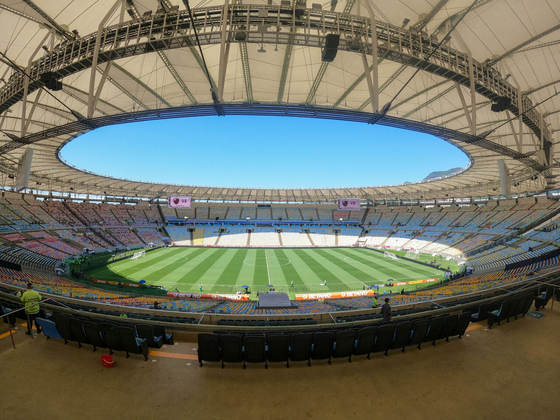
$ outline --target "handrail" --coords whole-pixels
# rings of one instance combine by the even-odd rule
[[[62,311],[90,317],[126,322],[134,324],[144,324],[157,325],[178,330],[214,331],[221,330],[236,330],[243,331],[266,330],[274,331],[315,329],[324,328],[338,328],[382,323],[382,319],[368,319],[343,322],[333,322],[325,323],[323,318],[319,318],[319,323],[312,324],[267,326],[250,326],[230,325],[202,324],[202,318],[196,323],[187,323],[163,321],[155,319],[150,320],[133,318],[124,319],[114,315],[86,311],[82,309],[69,308],[47,303],[43,305],[45,308],[56,311]],[[505,293],[459,304],[449,307],[445,307],[395,316],[393,320],[404,320],[413,318],[436,315],[450,311],[457,312],[470,307],[499,300],[505,297],[536,288],[541,288],[540,282],[536,279],[530,279],[523,282],[511,283],[510,286],[522,285],[522,289],[509,290]],[[177,312],[167,311],[163,312],[165,318],[173,317]],[[13,295],[0,292],[0,297],[15,299]],[[53,303],[62,304],[56,298],[49,298]],[[151,312],[155,315],[162,315],[162,312],[157,313]],[[504,287],[498,287],[490,290],[502,289]],[[393,309],[398,308],[403,306],[394,306]],[[542,277],[547,277],[550,273]]]

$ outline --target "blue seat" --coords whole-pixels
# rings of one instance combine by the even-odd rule
[[[47,319],[38,317],[36,320],[37,324],[41,327],[43,333],[47,338],[55,338],[62,339],[62,337],[56,327],[56,323]]]

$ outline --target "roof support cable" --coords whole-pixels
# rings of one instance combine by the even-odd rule
[[[503,126],[521,117],[530,111],[545,103],[556,96],[560,95],[560,91],[555,88],[555,93],[540,101],[536,103],[532,106],[515,116],[511,118],[505,120],[499,125],[493,128],[482,133],[482,134],[476,137],[483,139],[485,138]]]
[[[213,82],[209,72],[205,58],[200,42],[197,29],[196,28],[193,15],[190,7],[189,0],[182,0],[188,12],[191,24],[202,61],[204,72],[207,79],[209,83],[210,87],[211,96],[214,104],[214,107],[218,115],[224,115],[224,110],[222,104],[220,104],[219,99],[217,93],[214,88]]]
[[[85,119],[80,114],[72,109],[48,90],[42,83],[40,88],[44,90],[47,94],[53,98],[79,120]],[[38,81],[31,78],[29,74],[6,55],[4,52],[0,51],[0,56],[15,70],[21,73],[25,76],[31,81]]]
[[[409,84],[418,73],[420,72],[421,68],[417,66],[417,68],[407,81],[405,82],[393,97],[382,109],[379,113],[375,115],[369,123],[374,124],[384,117],[391,108],[393,103]],[[424,60],[428,62],[431,57],[441,48],[444,43],[448,41],[450,35],[464,18],[473,8],[479,0],[474,0],[471,4],[453,24],[445,36],[441,40],[433,50],[426,56]]]

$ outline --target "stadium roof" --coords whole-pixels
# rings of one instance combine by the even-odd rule
[[[183,0],[0,0],[0,181],[10,186],[25,149],[34,149],[29,188],[97,194],[134,195],[153,197],[180,194],[202,199],[294,201],[328,201],[343,196],[367,199],[456,197],[500,194],[499,160],[503,159],[511,176],[513,193],[542,191],[559,187],[557,155],[555,144],[560,124],[560,47],[560,2],[548,0],[395,0],[281,1],[192,1],[190,15]],[[340,189],[251,189],[165,185],[129,181],[89,174],[64,164],[57,155],[61,147],[77,135],[103,125],[150,119],[219,114],[291,115],[351,120],[410,128],[440,136],[463,149],[471,159],[471,166],[459,175],[435,181],[387,187],[371,187]],[[322,60],[327,34],[339,35],[338,53],[332,62]],[[492,112],[493,103],[504,110]]]

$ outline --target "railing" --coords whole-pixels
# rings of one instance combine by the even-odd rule
[[[307,319],[313,319],[315,323],[306,325],[257,327],[257,328],[276,330],[328,328],[342,325],[347,326],[380,322],[380,319],[370,319],[337,323],[336,320],[362,315],[375,315],[380,312],[380,308],[304,314],[282,314],[270,315],[234,314],[225,314],[194,312],[177,312],[166,310],[158,310],[92,302],[45,293],[40,293],[52,301],[53,305],[42,305],[51,310],[66,310],[77,314],[123,321],[120,317],[103,313],[126,313],[130,315],[128,321],[134,323],[150,323],[180,330],[201,331],[213,331],[221,329],[230,329],[250,330],[256,327],[228,326],[217,325],[220,320],[236,320],[269,321]],[[547,283],[553,284],[558,281],[558,267],[543,270],[540,274],[527,279],[497,286],[464,294],[393,306],[394,311],[410,310],[411,314],[400,315],[394,319],[406,319],[421,314],[430,314],[435,306],[448,310],[461,310],[473,305],[501,299],[505,295],[512,293],[519,289],[524,289]],[[13,301],[19,302],[13,294],[0,291],[0,298]],[[18,287],[2,284],[2,288],[13,291],[20,290]],[[158,318],[175,318],[176,322],[158,321]],[[142,318],[134,318],[134,314]]]

